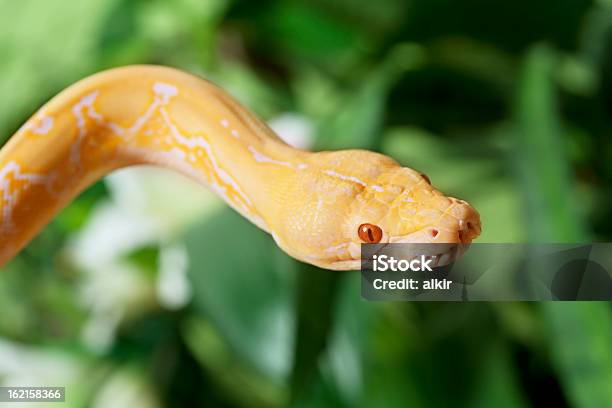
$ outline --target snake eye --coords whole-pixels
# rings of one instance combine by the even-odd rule
[[[366,223],[360,225],[358,229],[358,234],[360,238],[363,242],[373,244],[378,243],[382,239],[383,233],[379,226],[372,224]]]
[[[431,182],[429,178],[426,174],[422,173],[421,174],[421,175],[425,180],[427,183],[431,185]]]

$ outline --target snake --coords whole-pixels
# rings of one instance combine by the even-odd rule
[[[242,216],[271,235],[278,246],[294,259],[330,270],[359,270],[362,244],[416,243],[468,244],[482,232],[479,213],[466,201],[447,196],[435,188],[425,174],[402,165],[382,153],[358,149],[310,152],[288,145],[258,117],[221,88],[197,76],[174,68],[150,65],[133,65],[102,71],[79,81],[57,94],[22,125],[0,150],[0,266],[4,265],[18,253],[65,207],[89,186],[112,171],[132,165],[156,165],[179,172],[208,187]]]

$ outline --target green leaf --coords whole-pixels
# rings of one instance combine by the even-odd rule
[[[531,222],[530,237],[536,241],[584,242],[589,240],[588,230],[577,209],[579,202],[572,187],[573,178],[567,162],[552,75],[557,56],[549,49],[543,46],[536,46],[528,53],[519,86],[516,110],[517,116],[517,166],[521,179],[527,214]],[[596,302],[564,303],[557,302],[542,304],[542,312],[549,331],[549,341],[554,361],[570,401],[576,406],[586,408],[608,406],[612,405],[612,350],[612,322],[609,304]]]
[[[3,33],[0,37],[0,51],[3,57],[0,61],[0,94],[5,95],[0,101],[0,142],[9,137],[8,132],[14,130],[24,116],[34,111],[37,106],[54,93],[95,69],[96,44],[102,32],[106,18],[118,0],[86,0],[75,2],[69,2],[58,0],[28,0],[20,1],[0,0],[0,25]]]
[[[307,3],[278,2],[267,14],[265,21],[271,39],[280,43],[287,52],[312,58],[333,57],[337,58],[349,52],[359,44],[360,39],[357,32],[350,27],[324,13]]]
[[[357,82],[355,91],[349,93],[336,111],[323,123],[320,131],[321,135],[321,142],[319,148],[331,149],[358,148],[379,150],[378,144],[384,124],[387,96],[401,73],[420,65],[424,59],[423,51],[419,46],[412,44],[401,44],[392,50],[384,61],[367,75]]]
[[[612,327],[609,304],[602,302],[571,302],[565,303],[557,302],[543,305],[543,311],[549,331],[549,340],[556,367],[565,386],[567,395],[574,406],[584,408],[592,408],[608,406],[612,406],[612,350],[610,346],[612,342]]]
[[[267,234],[250,224],[233,211],[226,209],[206,220],[187,234],[185,240],[190,263],[188,273],[193,285],[195,306],[197,311],[208,317],[238,355],[270,379],[281,384],[288,378],[292,360],[291,355],[294,336],[293,281],[292,260],[281,251]]]
[[[291,380],[292,392],[292,400],[298,401],[311,392],[317,376],[319,358],[326,348],[330,332],[333,327],[333,308],[340,276],[340,272],[334,272],[303,264],[299,264],[297,322],[296,344],[294,354],[294,361]]]
[[[226,395],[232,400],[237,402],[242,406],[264,407],[281,406],[285,405],[287,400],[287,388],[281,384],[275,383],[264,377],[256,370],[236,355],[210,323],[199,317],[191,316],[183,324],[183,335],[190,351],[203,369],[207,371],[211,380],[217,388],[223,391],[222,395]]]
[[[508,407],[506,408],[527,407],[528,405],[520,386],[507,345],[502,342],[494,342],[481,351],[481,360],[483,364],[478,373],[478,381],[474,388],[478,392],[474,392],[473,399],[468,406],[475,408],[481,407],[484,408],[495,406],[501,408]]]
[[[557,58],[550,49],[539,45],[531,51],[527,57],[518,89],[516,112],[517,127],[516,136],[516,164],[526,201],[526,215],[529,219],[529,233],[532,240],[543,242],[584,242],[588,240],[588,233],[579,211],[573,184],[573,175],[568,165],[562,129],[557,110],[557,102],[552,77]]]

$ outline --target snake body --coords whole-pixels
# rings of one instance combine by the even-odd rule
[[[288,146],[253,114],[222,90],[209,82],[179,70],[156,66],[131,66],[105,71],[82,80],[57,95],[20,128],[0,151],[0,267],[13,257],[64,207],[90,184],[115,169],[138,164],[155,164],[176,170],[208,186],[240,214],[271,235],[283,250],[297,259],[328,269],[360,269],[361,225],[373,225],[378,233],[377,242],[417,242],[468,243],[480,233],[479,214],[465,201],[447,197],[431,186],[427,178],[417,171],[403,167],[387,156],[363,150],[350,150],[312,153]]]

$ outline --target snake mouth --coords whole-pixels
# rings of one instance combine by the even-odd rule
[[[327,265],[316,265],[323,268],[332,270],[343,271],[359,271],[361,268],[361,260],[345,260],[341,261],[335,261]]]
[[[376,254],[384,253],[399,259],[412,260],[424,256],[427,260],[431,259],[433,268],[445,266],[451,264],[461,257],[469,248],[470,243],[429,243],[407,242],[395,242],[403,245],[393,245],[385,244]]]
[[[385,254],[400,259],[404,259],[409,261],[423,256],[427,259],[432,259],[431,265],[435,268],[445,266],[451,264],[461,257],[469,248],[472,240],[466,240],[460,239],[460,235],[454,232],[453,237],[459,237],[459,239],[449,240],[451,242],[441,240],[441,242],[423,239],[423,235],[429,235],[429,232],[421,230],[411,234],[399,237],[390,237],[388,242],[385,243],[375,244],[376,250],[370,254],[375,255]],[[319,266],[329,269],[336,270],[360,270],[362,266],[362,259],[361,258],[334,261],[328,264]]]
[[[429,243],[425,243],[405,242],[404,245],[389,245],[390,243],[381,244],[377,250],[371,255],[379,255],[383,253],[398,259],[404,259],[409,261],[424,256],[426,260],[432,259],[431,266],[434,268],[442,267],[451,264],[461,257],[469,248],[470,244],[457,243],[443,244],[437,243],[433,244]],[[327,265],[321,265],[325,268],[335,270],[360,270],[362,266],[362,259],[352,259],[346,260],[335,261]]]

